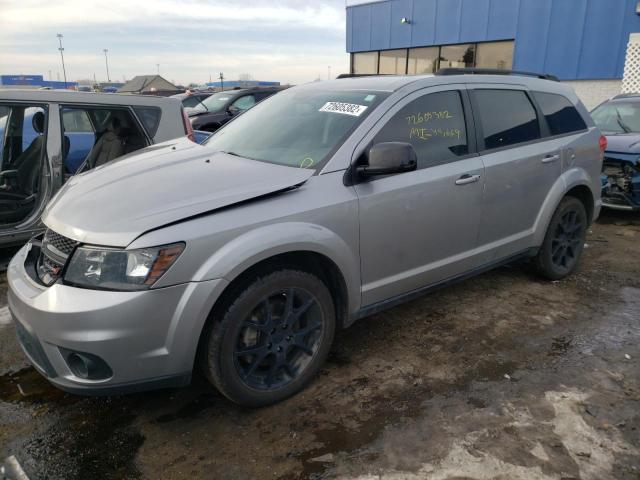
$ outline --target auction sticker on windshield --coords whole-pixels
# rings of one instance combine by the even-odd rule
[[[327,102],[319,111],[323,112],[327,112],[344,114],[354,116],[359,116],[369,107],[361,105],[347,103],[337,102]]]

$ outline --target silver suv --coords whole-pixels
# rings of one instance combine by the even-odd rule
[[[435,288],[521,257],[531,257],[544,278],[559,279],[573,272],[580,257],[587,228],[600,212],[600,179],[603,150],[600,133],[572,89],[557,82],[514,75],[441,76],[348,78],[299,86],[274,95],[223,127],[202,146],[182,139],[151,147],[128,159],[70,178],[42,216],[48,230],[23,248],[12,261],[8,270],[9,302],[23,349],[37,369],[59,388],[76,393],[109,393],[188,384],[196,362],[221,393],[239,404],[256,406],[274,403],[302,389],[323,365],[336,332],[359,319]]]

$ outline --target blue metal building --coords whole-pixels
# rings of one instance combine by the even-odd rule
[[[351,55],[351,73],[424,73],[448,66],[473,66],[497,68],[508,68],[554,74],[563,80],[593,80],[622,79],[626,48],[631,33],[640,32],[640,19],[637,0],[387,0],[347,6],[347,50]]]
[[[43,75],[0,75],[0,86],[12,88],[30,88],[47,87],[55,89],[77,89],[77,82],[50,81],[44,80]]]

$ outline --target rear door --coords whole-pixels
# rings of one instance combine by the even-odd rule
[[[483,251],[483,264],[518,253],[531,246],[534,229],[538,215],[552,187],[561,174],[562,143],[546,140],[546,127],[529,91],[522,87],[511,85],[475,84],[469,86],[478,135],[478,145],[485,168],[486,179],[478,247]]]
[[[482,162],[475,152],[475,139],[464,85],[449,85],[415,92],[392,108],[362,142],[368,145],[391,141],[412,143],[418,157],[418,167],[416,171],[372,179],[354,186],[359,200],[360,246],[363,305],[369,305],[455,276],[474,268],[477,264],[474,256],[480,220],[484,174]]]

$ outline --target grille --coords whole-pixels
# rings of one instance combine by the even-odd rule
[[[46,285],[51,285],[58,279],[70,255],[78,243],[51,230],[47,230],[44,236],[41,252],[37,264],[37,270],[40,280]]]
[[[48,229],[45,234],[43,242],[43,245],[49,246],[53,247],[65,256],[68,257],[76,246],[78,242],[63,236],[53,231]]]

